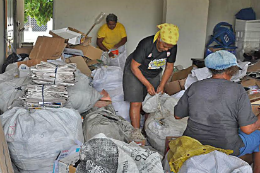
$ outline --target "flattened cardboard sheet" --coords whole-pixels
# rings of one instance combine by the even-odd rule
[[[65,42],[64,44],[64,39],[60,38],[51,37],[39,36],[37,39],[36,43],[29,56],[30,59],[57,59],[61,57],[62,55],[62,53],[65,48],[67,44]]]

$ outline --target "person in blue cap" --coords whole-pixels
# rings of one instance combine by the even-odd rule
[[[176,119],[180,119],[184,117],[189,117],[188,123],[184,135],[198,140],[204,145],[210,145],[218,148],[234,150],[232,155],[234,155],[239,157],[244,155],[254,153],[254,172],[260,173],[260,151],[259,153],[260,137],[260,114],[258,117],[252,112],[251,103],[245,90],[241,85],[230,81],[231,77],[239,71],[239,67],[235,56],[227,51],[221,50],[207,56],[205,60],[205,65],[212,73],[212,78],[202,80],[192,84],[185,92],[174,109]]]

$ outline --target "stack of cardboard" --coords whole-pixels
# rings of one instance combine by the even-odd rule
[[[73,28],[69,27],[64,29],[50,31],[50,33],[53,37],[40,36],[38,37],[34,47],[26,48],[21,48],[17,50],[17,53],[24,53],[29,54],[29,58],[30,60],[18,62],[18,68],[21,64],[25,64],[29,67],[34,66],[38,64],[42,61],[53,60],[61,58],[63,59],[66,58],[65,63],[76,63],[80,71],[86,75],[90,77],[91,72],[89,68],[96,64],[100,63],[100,59],[102,55],[103,51],[91,45],[91,37],[88,37],[83,33]],[[69,54],[68,52],[69,49]]]
[[[57,31],[57,30],[50,31],[50,33],[53,37],[57,38],[61,38],[65,39],[65,43],[68,43],[67,48],[63,50],[65,51],[62,53],[69,55],[69,58],[66,58],[66,63],[72,63],[72,62],[77,64],[79,70],[84,74],[88,76],[90,76],[91,72],[89,68],[90,67],[96,64],[101,63],[99,61],[102,55],[103,51],[91,45],[91,37],[89,37],[80,31],[76,29],[69,27]],[[77,42],[77,44],[69,44],[79,37],[75,33],[75,35],[74,39],[70,34],[74,32],[81,35],[81,37],[80,42]],[[63,31],[65,32],[60,32]]]

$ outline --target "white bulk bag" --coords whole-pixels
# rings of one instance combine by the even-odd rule
[[[123,73],[120,67],[110,66],[103,66],[93,71],[92,70],[93,82],[93,86],[97,91],[101,92],[103,89],[107,91],[113,90],[121,86],[122,86],[123,74]]]
[[[159,154],[148,149],[144,149],[139,146],[133,142],[129,144],[116,140],[107,137],[103,134],[98,134],[83,145],[80,152],[80,158],[81,162],[77,168],[77,173],[93,172],[98,173],[123,173],[121,172],[128,173],[164,173],[161,162]]]
[[[0,83],[0,110],[4,112],[13,107],[15,107],[22,106],[23,104],[22,100],[18,98],[25,94],[25,89],[27,85],[31,83],[31,79],[28,77],[24,77],[22,78],[16,78],[14,79],[1,82]]]
[[[147,137],[148,140],[152,147],[153,147],[163,154],[165,149],[165,141],[167,136],[171,136],[176,137],[182,136],[186,128],[187,124],[187,118],[182,119],[180,120],[176,120],[174,116],[174,109],[175,105],[177,105],[179,99],[177,98],[172,97],[166,94],[160,95],[162,94],[157,94],[154,96],[152,96],[148,94],[145,99],[142,105],[144,111],[150,114],[148,118],[145,123],[145,130]]]
[[[153,114],[156,115],[160,115],[163,117],[157,117],[159,118],[163,118],[169,116],[174,116],[174,106],[178,103],[179,99],[177,98],[172,97],[165,93],[163,94],[156,94],[153,96],[152,96],[148,94],[147,95],[145,98],[145,99],[142,104],[142,109],[147,113],[153,113],[159,111],[162,113],[160,114]]]
[[[110,61],[108,65],[111,66],[115,66],[120,67],[123,71],[124,69],[124,68],[127,57],[125,46],[124,44],[123,46],[122,46],[118,48],[119,52],[119,56],[118,54],[115,58],[110,58]]]
[[[15,78],[15,76],[18,76],[19,72],[17,63],[11,63],[13,64],[9,64],[6,68],[5,72],[1,74],[0,75],[0,82],[11,80]]]
[[[251,173],[253,172],[251,166],[247,163],[241,159],[237,157],[229,155],[226,154],[218,151],[214,151],[207,154],[200,155],[196,156],[194,156],[185,161],[178,173],[185,173],[206,172],[225,173]]]
[[[131,133],[134,129],[132,125],[130,123],[119,116],[118,116],[112,111],[105,108],[99,108],[99,109],[88,114],[86,116],[84,119],[83,125],[83,129],[85,141],[87,141],[96,135],[100,133],[103,133],[108,137],[122,141],[129,142],[129,140]]]
[[[75,85],[73,86],[68,87],[69,98],[67,102],[65,107],[70,108],[72,108],[79,111],[79,113],[82,113],[87,111],[93,107],[98,100],[102,97],[99,92],[90,85],[90,79],[85,75],[77,71],[75,74]]]
[[[32,110],[32,113],[23,108],[19,108],[15,107],[1,115],[2,123],[4,132],[9,148],[11,158],[14,164],[19,168],[21,172],[44,173],[52,171],[54,162],[60,151],[67,149],[74,145],[74,141],[77,140],[83,142],[82,125],[82,119],[78,112],[74,110],[65,108],[53,109]]]
[[[92,72],[93,80],[93,87],[98,91],[106,90],[111,98],[112,102],[113,105],[117,115],[118,115],[130,122],[129,111],[130,107],[130,103],[125,101],[124,102],[123,82],[122,83],[123,77],[123,73],[120,67],[110,66],[101,66],[103,67],[97,69]]]
[[[165,141],[167,136],[171,136],[176,137],[182,136],[187,126],[187,122],[188,118],[185,118],[178,120],[175,119],[174,116],[169,116],[165,118],[159,119],[155,118],[162,115],[154,115],[159,113],[160,112],[156,112],[149,115],[149,116],[145,123],[145,130],[147,137],[148,140],[152,147],[153,147],[161,153],[163,154],[165,150]]]

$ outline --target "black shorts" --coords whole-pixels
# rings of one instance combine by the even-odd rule
[[[130,102],[143,102],[147,94],[147,88],[140,81],[132,72],[130,68],[131,67],[125,67],[123,77],[123,82],[124,96],[124,100]],[[154,87],[156,92],[156,90],[160,83],[160,75],[155,76],[157,77],[151,78],[146,78]]]

